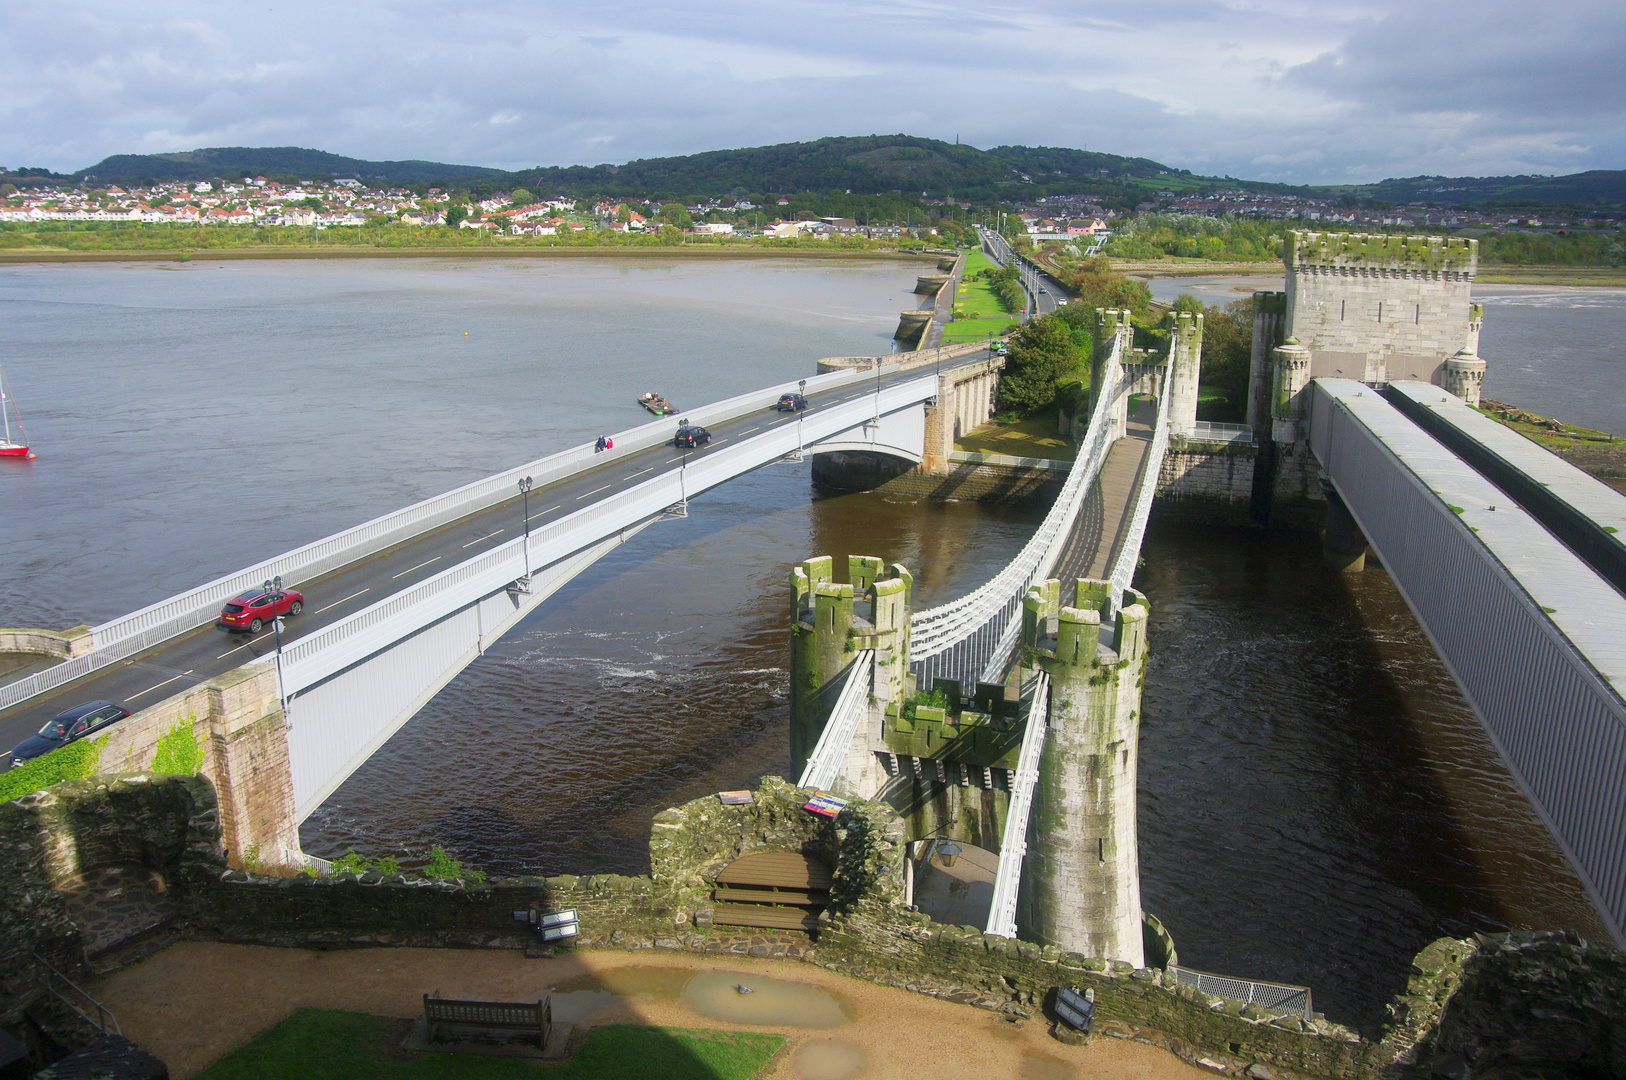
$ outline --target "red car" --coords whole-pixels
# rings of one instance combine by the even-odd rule
[[[243,592],[225,604],[221,613],[218,624],[231,629],[246,629],[251,633],[258,633],[274,615],[297,615],[303,608],[303,595],[294,590],[270,591],[257,589]]]

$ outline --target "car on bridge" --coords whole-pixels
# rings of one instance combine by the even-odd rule
[[[11,767],[17,767],[108,726],[129,716],[129,711],[110,701],[100,700],[80,705],[57,714],[38,731],[11,750]]]
[[[780,397],[773,407],[776,411],[785,412],[794,412],[808,409],[808,403],[805,397],[799,393],[786,393]]]
[[[712,437],[708,429],[698,425],[684,425],[677,430],[673,443],[674,447],[689,448],[702,446],[710,442]]]
[[[255,589],[238,594],[225,604],[217,624],[230,629],[245,629],[252,633],[259,633],[267,622],[275,615],[298,615],[303,606],[303,595],[294,590],[270,591]]]

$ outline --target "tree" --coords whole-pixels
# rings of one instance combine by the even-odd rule
[[[531,205],[537,202],[536,196],[529,190],[523,187],[516,187],[510,193],[510,203],[517,207],[523,207]]]
[[[1068,275],[1067,286],[1083,301],[1093,307],[1114,309],[1127,308],[1138,315],[1144,316],[1151,299],[1151,292],[1146,283],[1115,270],[1108,259],[1100,256],[1084,261]]]
[[[998,400],[1001,408],[1026,413],[1036,412],[1053,404],[1056,398],[1058,380],[1077,371],[1081,363],[1081,353],[1073,338],[1072,329],[1067,322],[1052,315],[1031,322],[1014,336],[1006,359],[1004,373],[998,385]]]
[[[456,228],[467,217],[469,212],[467,206],[459,204],[448,205],[445,215],[445,225],[450,228]]]
[[[659,216],[665,222],[681,229],[691,227],[693,218],[682,204],[672,202],[662,205]]]

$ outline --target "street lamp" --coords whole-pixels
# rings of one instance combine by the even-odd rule
[[[524,562],[522,575],[517,580],[521,592],[528,592],[531,574],[529,551],[529,526],[530,516],[528,512],[528,494],[533,486],[533,478],[529,475],[518,480],[518,486],[522,494],[522,512],[524,516],[524,523],[522,549]]]
[[[281,660],[282,645],[280,635],[282,620],[277,611],[278,602],[282,599],[282,586],[283,580],[279,574],[263,583],[264,590],[272,597],[272,622],[276,644],[276,664],[279,704],[286,716],[286,699],[283,689],[283,680]]]

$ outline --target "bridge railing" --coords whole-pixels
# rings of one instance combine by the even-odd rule
[[[1034,680],[1026,727],[1015,773],[1011,778],[1007,815],[986,932],[1011,938],[1016,937],[1016,913],[1022,867],[1027,848],[1026,842],[1033,792],[1036,785],[1048,722],[1049,676],[1041,671]]]
[[[1028,588],[1054,568],[1076,518],[1092,488],[1110,447],[1112,405],[1123,387],[1119,362],[1103,365],[1108,373],[1080,452],[1051,510],[1017,557],[987,583],[955,601],[916,613],[911,620],[911,664],[925,686],[936,676],[971,681],[981,678],[1000,654],[1008,655],[1014,644],[1013,631],[1019,630],[1022,599]]]
[[[0,687],[0,709],[4,709],[215,620],[221,605],[229,598],[278,575],[293,586],[395,545],[406,539],[511,499],[517,492],[517,479],[529,475],[541,486],[610,459],[595,452],[592,443],[584,443],[422,501],[219,578],[93,628],[93,651]],[[726,399],[681,414],[696,424],[712,424],[770,406],[782,393],[798,390],[801,381],[791,381]],[[610,456],[646,449],[672,437],[676,420],[663,418],[615,434],[616,448]],[[806,378],[807,392],[817,393],[877,377],[873,369],[865,372],[839,371]],[[881,366],[882,375],[898,370],[895,362]]]
[[[1158,482],[1162,462],[1168,447],[1172,393],[1164,392],[1160,396],[1152,443],[1143,462],[1141,479],[1131,520],[1110,573],[1112,605],[1115,612],[1121,606],[1123,594],[1132,582]],[[1171,340],[1171,356],[1178,343]]]
[[[874,650],[859,652],[815,747],[798,782],[798,786],[828,791],[833,789],[867,708],[873,679]]]

